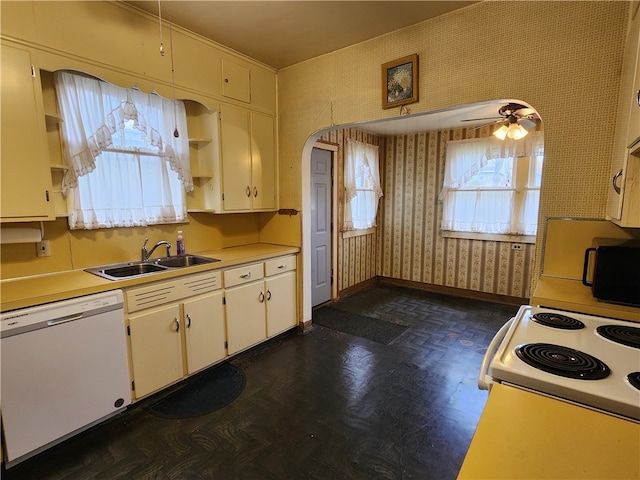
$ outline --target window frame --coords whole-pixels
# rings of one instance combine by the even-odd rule
[[[346,144],[346,150],[344,156],[344,184],[345,195],[343,205],[344,209],[342,223],[342,237],[347,238],[375,233],[377,224],[376,221],[379,209],[379,200],[383,195],[380,183],[380,161],[379,146],[348,138]],[[375,198],[375,211],[373,217],[369,220],[370,225],[363,228],[353,225],[353,219],[347,219],[347,217],[353,210],[351,203],[357,200],[360,195],[360,197],[365,193],[371,193]],[[362,177],[357,175],[360,163],[362,163],[363,157],[369,162],[368,168],[371,175],[369,179],[372,183],[368,188],[358,187],[358,179]],[[375,156],[375,159],[367,159],[367,154]],[[352,224],[354,228],[347,228],[347,221]],[[353,162],[350,160],[352,153],[354,157]],[[351,176],[353,184],[349,185]],[[349,192],[351,192],[351,198],[349,198]],[[375,165],[370,164],[375,161]],[[353,171],[348,171],[351,167]]]
[[[528,154],[510,155],[501,158],[513,158],[513,167],[511,185],[503,187],[453,188],[449,190],[478,192],[486,190],[509,191],[514,191],[513,206],[514,211],[525,209],[526,192],[535,190],[540,191],[541,185],[535,186],[537,161],[539,156],[535,148],[530,148]],[[454,230],[443,230],[441,221],[440,235],[445,238],[452,238],[532,244],[536,242],[537,234],[533,235],[512,233],[494,233]],[[487,143],[496,141],[491,137],[486,137]],[[512,223],[516,214],[512,213],[511,217]],[[544,163],[544,157],[542,153],[542,166]],[[543,135],[541,131],[535,133]],[[538,213],[539,211],[539,199],[538,201]],[[445,199],[441,197],[444,204]]]

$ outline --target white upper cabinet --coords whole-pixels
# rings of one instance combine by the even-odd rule
[[[1,47],[1,106],[1,189],[0,214],[2,222],[44,220],[51,220],[55,218],[52,199],[52,185],[49,167],[48,144],[44,110],[38,69],[33,65],[29,50],[3,43]]]
[[[248,104],[252,110],[274,115],[276,114],[276,74],[271,70],[252,63],[246,62],[238,58],[222,56],[220,64],[222,96],[230,100],[234,100]]]
[[[251,101],[251,92],[250,71],[249,67],[227,59],[222,58],[222,92],[223,96],[248,103]]]
[[[222,193],[223,202],[222,211],[229,212],[265,211],[275,210],[276,206],[275,195],[276,191],[275,130],[275,122],[273,117],[234,106],[223,104],[221,108],[221,157],[223,184]]]
[[[274,117],[238,106],[222,104],[219,112],[211,111],[199,103],[186,101],[189,135],[191,168],[194,179],[194,191],[189,193],[187,199],[188,210],[192,212],[228,213],[265,211],[272,211],[276,209],[277,178],[276,173],[276,134]]]
[[[607,218],[619,225],[625,227],[640,227],[640,10],[640,2],[634,2],[631,7],[633,13],[628,32],[625,47],[616,128],[616,132],[614,140],[614,151],[609,188]]]

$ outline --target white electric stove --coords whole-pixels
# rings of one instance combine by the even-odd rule
[[[488,389],[493,382],[506,383],[580,405],[640,422],[640,324],[635,322],[525,305],[521,307],[515,317],[505,324],[496,335],[486,353],[479,380],[479,388]]]

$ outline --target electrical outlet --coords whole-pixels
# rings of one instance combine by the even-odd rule
[[[523,250],[524,246],[522,243],[512,243],[511,246],[512,250]]]
[[[37,256],[40,257],[47,257],[51,256],[50,244],[50,240],[43,240],[37,243]]]

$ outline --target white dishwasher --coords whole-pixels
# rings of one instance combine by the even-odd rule
[[[127,353],[122,290],[107,292],[0,314],[0,352],[1,358],[0,399],[6,467],[10,467],[122,410],[131,403],[131,394]]]

